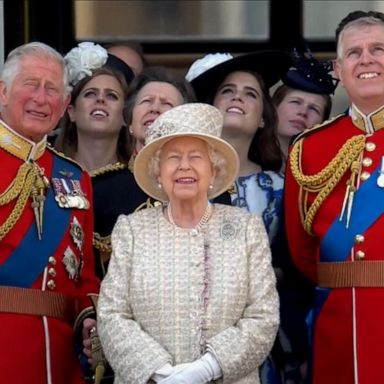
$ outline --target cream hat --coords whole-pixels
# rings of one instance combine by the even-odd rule
[[[238,173],[239,167],[239,160],[236,152],[230,144],[220,138],[223,125],[223,118],[221,112],[216,108],[208,104],[196,103],[188,103],[176,107],[169,110],[160,115],[150,126],[147,132],[145,145],[137,155],[134,164],[134,175],[137,182],[141,189],[151,196],[161,201],[168,201],[168,198],[163,189],[159,188],[157,180],[149,175],[149,163],[158,149],[162,147],[165,143],[175,138],[188,136],[202,139],[210,145],[226,159],[225,169],[226,173],[224,177],[216,179],[212,189],[207,192],[210,199],[219,195],[228,189],[232,184]]]

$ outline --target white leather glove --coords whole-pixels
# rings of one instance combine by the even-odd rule
[[[159,369],[155,371],[155,372],[151,377],[151,378],[154,382],[159,383],[166,378],[178,372],[183,369],[186,364],[180,364],[176,366],[172,366],[171,364],[167,363]]]
[[[174,367],[175,371],[170,375],[162,380],[158,381],[159,384],[204,384],[216,379],[222,376],[222,371],[217,361],[213,355],[209,352],[204,354],[201,358],[191,363],[181,364]]]

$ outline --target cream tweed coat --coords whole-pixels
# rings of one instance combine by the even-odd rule
[[[151,375],[166,363],[176,364],[190,362],[198,358],[208,349],[215,355],[222,369],[223,377],[217,382],[230,383],[259,383],[258,367],[266,357],[272,347],[278,325],[279,305],[267,236],[261,219],[238,208],[216,204],[211,217],[204,229],[197,234],[190,230],[176,227],[164,218],[161,207],[147,209],[119,217],[112,234],[113,251],[107,274],[102,283],[98,308],[98,325],[101,341],[107,358],[115,372],[115,383],[144,384],[150,382]]]

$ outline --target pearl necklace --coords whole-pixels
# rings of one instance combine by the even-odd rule
[[[211,216],[212,212],[212,205],[208,202],[206,209],[200,220],[195,227],[191,229],[191,232],[192,236],[196,236],[206,223],[207,223]],[[168,203],[167,208],[167,212],[170,223],[175,226],[178,227],[173,218],[172,212],[171,205],[172,204]]]

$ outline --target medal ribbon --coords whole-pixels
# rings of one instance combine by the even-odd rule
[[[72,213],[72,209],[63,209],[59,207],[55,199],[53,188],[49,188],[46,197],[44,214],[44,227],[42,240],[38,240],[36,223],[33,221],[29,229],[15,250],[9,257],[0,267],[0,285],[5,285],[29,288],[43,271],[47,264],[49,257],[55,254],[55,252],[67,230]],[[65,169],[72,172],[74,178],[80,180],[81,172],[79,168],[61,158],[55,156],[51,178],[60,176],[60,170]]]

